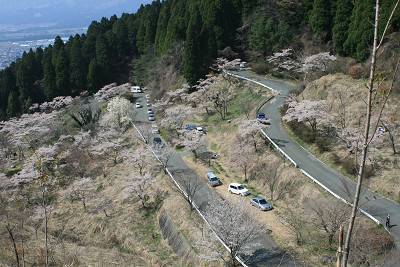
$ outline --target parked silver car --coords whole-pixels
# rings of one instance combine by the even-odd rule
[[[273,210],[272,209],[272,205],[262,197],[258,197],[260,196],[256,197],[255,197],[250,200],[251,204],[256,207],[263,211]]]
[[[222,183],[220,179],[211,171],[210,170],[207,174],[208,183],[213,187],[217,186],[222,185]]]

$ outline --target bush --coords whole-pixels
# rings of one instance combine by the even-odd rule
[[[375,261],[379,255],[384,255],[393,248],[395,244],[393,238],[389,234],[384,231],[382,227],[373,226],[369,226],[365,223],[362,223],[356,231],[352,244],[350,261],[356,265],[363,265],[367,266],[374,265]]]
[[[357,167],[355,163],[355,160],[351,157],[347,157],[341,161],[341,166],[342,164],[343,168],[348,174],[353,175],[357,175]]]
[[[349,71],[349,75],[354,79],[358,79],[362,78],[363,74],[363,70],[360,64],[356,64],[358,65],[354,65],[350,66]]]
[[[303,81],[299,82],[296,86],[296,88],[291,92],[297,96],[301,94],[302,92],[303,94],[303,92],[307,86],[307,82],[305,81]]]
[[[126,99],[131,103],[135,103],[138,98],[133,96],[133,94],[129,92],[125,92],[125,93],[121,95],[121,97]]]
[[[9,177],[10,177],[18,173],[22,170],[22,167],[20,166],[15,166],[11,168],[5,170],[4,172],[8,178]]]
[[[310,144],[315,142],[315,137],[311,129],[305,125],[301,123],[294,122],[290,122],[289,124],[288,122],[289,127],[290,127],[296,136],[297,136],[303,141]]]
[[[262,62],[263,63],[255,63],[251,64],[251,68],[252,68],[254,72],[260,75],[266,75],[264,74],[268,73],[269,69],[268,65],[266,63]]]
[[[331,150],[331,142],[329,138],[325,137],[317,137],[315,141],[315,143],[317,146],[320,153],[322,153],[327,152]]]

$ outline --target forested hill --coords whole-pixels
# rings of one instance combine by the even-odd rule
[[[229,46],[239,54],[251,50],[261,57],[281,48],[293,45],[299,35],[306,30],[310,29],[316,42],[328,45],[339,54],[353,57],[360,61],[365,60],[368,55],[368,46],[371,42],[373,34],[371,24],[374,12],[374,0],[193,0],[159,0],[140,8],[136,14],[124,14],[118,19],[115,15],[109,19],[104,18],[99,22],[92,22],[86,34],[73,36],[64,44],[60,38],[56,38],[54,45],[24,54],[22,58],[0,73],[0,119],[18,115],[28,110],[32,103],[39,103],[61,95],[77,95],[84,91],[94,92],[103,85],[113,81],[127,79],[128,67],[131,60],[151,51],[161,56],[176,44],[184,42],[184,64],[182,71],[189,83],[193,84],[206,73],[210,63],[217,55],[217,51]],[[386,21],[395,0],[383,0],[381,21]],[[400,15],[397,11],[390,30],[397,31],[400,27]]]

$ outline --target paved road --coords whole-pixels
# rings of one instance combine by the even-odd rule
[[[262,106],[260,111],[265,113],[271,120],[271,125],[263,131],[288,155],[296,162],[299,168],[305,171],[336,194],[351,203],[353,202],[353,198],[356,186],[355,182],[333,170],[317,159],[309,152],[297,143],[289,138],[287,132],[282,125],[281,120],[280,108],[283,104],[286,97],[293,88],[289,85],[282,81],[266,79],[266,78],[247,71],[233,72],[232,73],[261,83],[277,91],[280,94]],[[368,190],[363,190],[360,201],[360,208],[385,225],[386,216],[390,213],[392,226],[390,232],[395,240],[397,247],[400,248],[400,205]]]
[[[199,208],[199,209],[204,215],[204,211],[209,202],[214,202],[220,197],[212,188],[207,185],[205,178],[198,177],[193,170],[188,167],[182,159],[181,155],[176,152],[168,163],[168,169],[181,186],[184,179],[197,179],[201,186],[199,191],[196,195],[194,201]],[[265,236],[260,236],[257,241],[260,245],[246,261],[247,266],[295,266],[292,257],[287,253],[278,248],[272,237],[266,234]],[[138,98],[138,102],[142,104],[144,108],[137,109],[135,123],[139,129],[146,127],[150,127],[151,123],[149,123],[147,114],[146,101],[143,94],[134,94]]]

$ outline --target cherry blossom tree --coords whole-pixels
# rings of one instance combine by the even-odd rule
[[[12,248],[14,252],[15,260],[15,266],[20,266],[21,259],[20,258],[20,254],[18,250],[19,243],[17,237],[18,222],[17,215],[14,211],[14,202],[15,200],[11,194],[7,192],[0,192],[0,225],[6,229]]]
[[[183,195],[184,198],[187,202],[190,208],[191,212],[194,210],[194,204],[195,198],[201,188],[201,184],[198,179],[198,178],[192,175],[187,175],[186,174],[185,179],[182,180],[181,184],[183,189],[187,196]]]
[[[228,112],[228,108],[229,104],[233,98],[234,95],[233,90],[234,88],[227,81],[223,80],[221,80],[216,84],[209,89],[208,93],[208,97],[209,101],[211,101],[214,110],[219,114],[221,119],[224,120],[227,118]]]
[[[166,109],[164,113],[164,118],[161,122],[162,127],[169,129],[182,129],[183,125],[184,122],[189,119],[194,115],[194,112],[192,108],[182,104],[183,105],[180,105],[172,106]]]
[[[213,67],[219,71],[225,70],[238,69],[244,62],[240,59],[229,60],[225,58],[217,58]]]
[[[258,146],[262,140],[260,137],[260,133],[263,128],[263,125],[256,120],[244,120],[239,124],[238,129],[238,133],[240,137],[244,140],[248,140],[249,143],[253,146],[255,151],[257,152],[258,150]]]
[[[262,161],[258,162],[252,171],[254,174],[255,178],[259,180],[262,184],[267,186],[269,192],[269,198],[273,201],[279,200],[283,198],[288,194],[292,193],[298,186],[298,182],[296,177],[287,177],[282,175],[281,171],[284,167],[283,162],[281,159],[274,157],[269,157]]]
[[[187,149],[193,153],[196,159],[198,158],[198,151],[200,148],[205,146],[204,138],[203,134],[198,131],[185,131],[184,134],[184,139],[182,143],[183,146]]]
[[[342,203],[337,201],[328,200],[320,199],[312,199],[307,202],[307,204],[310,208],[312,212],[311,217],[311,223],[316,227],[324,232],[327,236],[329,246],[332,246],[335,237],[340,228],[348,219],[350,212],[349,207]]]
[[[244,181],[247,182],[249,177],[248,178],[249,171],[256,159],[253,148],[246,140],[239,136],[236,139],[236,144],[233,149],[231,153],[231,157],[232,163],[242,171],[244,175]]]
[[[74,102],[79,100],[79,97],[72,98],[71,96],[59,96],[54,98],[51,102],[45,102],[39,105],[40,104],[34,104],[28,109],[32,112],[44,112],[49,113],[53,111],[59,110],[67,106],[68,106]]]
[[[107,126],[112,127],[121,131],[126,131],[132,124],[134,114],[133,113],[133,109],[131,103],[126,99],[120,97],[116,97],[110,100],[107,106],[107,112],[104,117],[104,124]]]
[[[396,138],[399,136],[400,132],[400,122],[398,114],[391,114],[385,118],[381,119],[381,124],[384,130],[386,131],[389,136],[389,140],[392,148],[393,154],[394,155],[398,154],[397,153],[396,146]]]
[[[17,155],[20,160],[24,159],[27,151],[31,149],[35,149],[48,140],[54,138],[57,134],[57,122],[61,113],[58,110],[50,113],[44,113],[24,114],[19,118],[13,118],[7,121],[1,122],[0,132],[0,136],[2,136],[6,139],[10,146],[9,147],[10,152]]]
[[[129,83],[123,84],[119,86],[118,87],[116,83],[112,83],[112,84],[104,86],[103,88],[98,91],[95,95],[95,99],[99,100],[100,101],[106,101],[117,96],[127,93],[129,94],[131,85]]]
[[[328,108],[325,100],[314,101],[308,100],[304,100],[299,102],[293,98],[289,98],[287,103],[288,109],[284,115],[283,120],[287,122],[293,122],[306,123],[310,128],[313,134],[314,140],[318,133],[318,125],[328,124],[330,120],[330,116],[327,110]]]
[[[170,160],[175,156],[175,151],[174,151],[168,146],[158,146],[155,151],[156,151],[156,153],[163,166],[164,171],[166,174],[166,169],[168,168]]]
[[[205,212],[206,217],[216,234],[221,238],[228,248],[229,253],[227,258],[226,255],[216,244],[217,243],[215,234],[209,231],[205,232],[202,239],[199,241],[198,246],[203,253],[202,257],[209,261],[214,261],[222,259],[226,263],[231,266],[236,266],[236,257],[240,256],[243,261],[245,257],[252,254],[259,244],[256,240],[260,236],[265,234],[266,232],[261,225],[253,220],[248,216],[247,211],[248,207],[245,202],[240,202],[234,205],[225,200],[219,200],[210,203]]]
[[[81,201],[84,211],[88,210],[87,209],[87,201],[92,197],[93,193],[90,189],[91,179],[89,178],[83,178],[74,183],[70,194],[70,198],[71,202],[77,201]]]
[[[150,198],[151,190],[151,186],[154,180],[153,176],[147,173],[143,175],[137,175],[132,178],[132,186],[130,187],[134,195],[137,196],[141,203],[142,207],[143,208],[147,208],[147,204]]]
[[[129,153],[123,156],[125,161],[130,164],[132,164],[139,173],[142,177],[143,176],[152,168],[153,164],[153,160],[149,150],[142,146],[139,146],[133,153]]]

